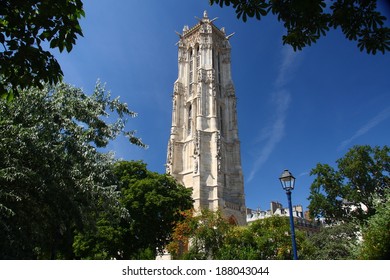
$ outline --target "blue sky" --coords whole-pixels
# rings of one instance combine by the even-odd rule
[[[150,147],[145,150],[131,145],[123,138],[110,145],[117,157],[129,160],[142,160],[147,163],[150,170],[164,174],[168,139],[170,134],[173,84],[177,77],[177,45],[178,37],[175,31],[181,32],[184,25],[194,26],[197,22],[194,16],[201,17],[206,9],[210,18],[218,17],[214,24],[218,27],[225,27],[227,34],[236,33],[230,40],[232,48],[232,77],[236,88],[239,135],[241,142],[241,158],[245,183],[246,203],[249,208],[269,209],[269,201],[278,201],[286,205],[286,196],[280,185],[278,178],[284,169],[289,169],[296,178],[296,187],[293,193],[293,203],[307,207],[310,186],[314,178],[308,175],[317,163],[327,163],[332,165],[354,145],[390,145],[390,54],[368,55],[359,51],[355,42],[347,41],[339,30],[332,30],[315,44],[299,52],[294,52],[291,47],[282,45],[283,26],[271,15],[259,21],[250,20],[246,23],[237,20],[231,7],[208,6],[208,0],[170,0],[164,1],[130,0],[84,0],[86,16],[81,23],[85,37],[80,38],[71,53],[56,54],[64,72],[64,80],[91,93],[98,78],[114,96],[120,96],[138,116],[128,121],[127,129],[137,131],[137,135]]]

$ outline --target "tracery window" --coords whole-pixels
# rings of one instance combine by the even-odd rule
[[[189,71],[189,92],[190,96],[192,93],[192,89],[193,85],[192,86],[193,80],[193,74],[194,64],[193,66],[194,62],[194,54],[192,49],[190,49],[190,54]]]
[[[219,96],[222,97],[221,79],[221,70],[220,59],[220,55],[218,52],[217,59],[217,69],[218,75],[218,79],[217,83],[218,81]]]
[[[196,66],[198,70],[200,67],[200,49],[198,44],[196,51]]]

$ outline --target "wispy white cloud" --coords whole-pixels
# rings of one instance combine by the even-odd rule
[[[296,61],[297,54],[289,47],[282,48],[282,61],[280,65],[278,75],[275,81],[275,90],[271,96],[271,105],[276,108],[275,113],[271,122],[271,123],[262,130],[259,142],[261,142],[262,148],[254,162],[250,173],[247,180],[249,182],[253,179],[255,175],[260,169],[265,162],[266,162],[278,143],[282,140],[285,130],[285,123],[289,106],[291,102],[291,94],[285,87],[291,77]]]
[[[264,134],[263,141],[264,142],[263,146],[258,156],[254,162],[250,173],[248,179],[250,182],[254,177],[256,173],[267,160],[277,144],[283,138],[285,129],[285,121],[287,113],[288,108],[291,100],[291,96],[289,92],[285,90],[281,90],[274,93],[274,101],[276,108],[276,113],[275,118],[272,123],[265,129],[268,133]]]
[[[282,62],[280,66],[278,75],[275,81],[275,84],[276,88],[282,88],[290,81],[292,77],[292,73],[294,69],[296,64],[297,54],[298,53],[294,52],[292,48],[287,46],[282,49],[282,58],[283,56]]]
[[[387,108],[379,113],[374,117],[371,119],[356,131],[354,135],[348,139],[342,141],[338,148],[338,150],[342,150],[343,149],[353,141],[358,138],[362,136],[378,125],[385,120],[390,117],[390,107],[387,107]]]
[[[300,177],[311,175],[309,174],[311,173],[306,171],[301,173],[297,176]]]

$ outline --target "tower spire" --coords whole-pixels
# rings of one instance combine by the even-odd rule
[[[178,42],[178,77],[174,85],[172,101],[172,121],[171,132],[168,144],[166,171],[182,184],[187,187],[193,189],[194,208],[198,210],[204,208],[221,211],[226,218],[241,225],[246,224],[246,214],[243,179],[240,154],[240,144],[238,136],[235,90],[231,75],[230,44],[228,40],[232,35],[226,36],[225,32],[215,27],[209,19],[206,10],[198,24],[183,31]]]

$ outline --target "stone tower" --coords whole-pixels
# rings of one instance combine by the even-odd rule
[[[220,209],[223,215],[231,221],[239,225],[244,225],[246,221],[246,211],[240,153],[240,144],[238,135],[235,91],[231,76],[230,44],[228,39],[232,35],[226,36],[224,28],[218,29],[214,24],[215,19],[210,20],[205,11],[203,17],[192,29],[185,26],[178,42],[178,78],[174,84],[172,122],[171,132],[168,147],[166,171],[174,177],[185,186],[193,189],[194,206],[195,210],[206,208],[214,211]]]

